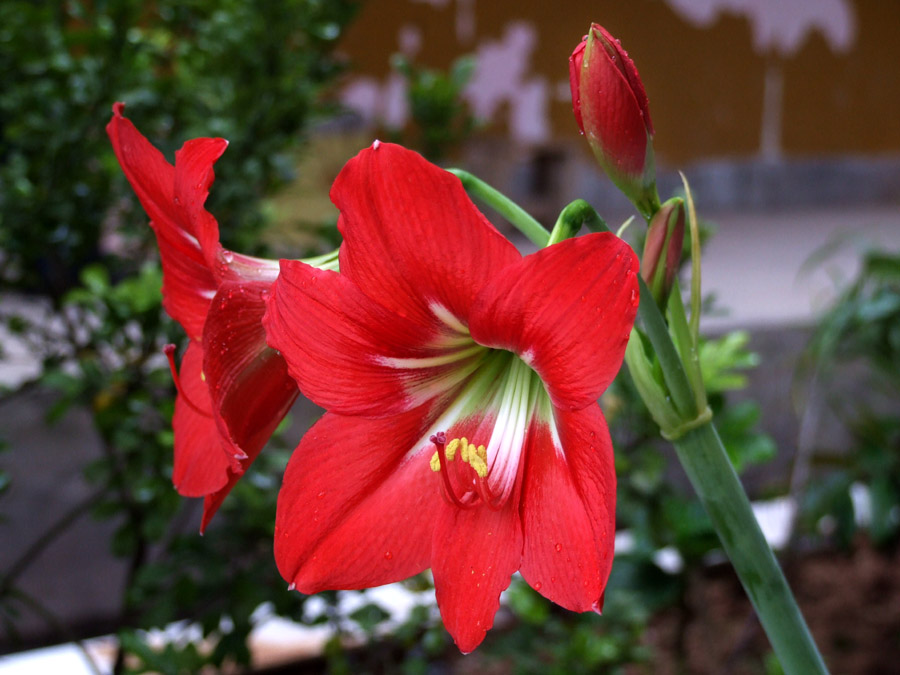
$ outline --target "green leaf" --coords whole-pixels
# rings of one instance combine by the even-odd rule
[[[371,633],[384,621],[390,618],[390,614],[376,603],[371,602],[350,613],[349,617],[354,621],[367,633]]]
[[[102,266],[98,265],[92,265],[83,269],[80,276],[81,281],[87,290],[99,296],[103,296],[109,288],[110,283],[108,270]]]
[[[746,331],[734,331],[719,338],[701,341],[700,350],[700,359],[703,378],[707,392],[714,393],[741,389],[747,386],[747,376],[737,371],[755,368],[759,362],[758,355],[747,349],[750,337]]]

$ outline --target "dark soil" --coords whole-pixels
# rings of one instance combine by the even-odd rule
[[[818,552],[785,563],[786,575],[809,626],[831,672],[836,675],[883,675],[900,674],[900,551],[876,551],[864,540],[860,540],[851,552]],[[668,610],[653,621],[646,637],[655,654],[650,672],[666,675],[760,674],[765,671],[764,662],[771,650],[768,642],[736,577],[730,567],[722,566],[705,571],[690,582],[685,608]]]

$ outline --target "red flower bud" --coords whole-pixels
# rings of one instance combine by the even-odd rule
[[[582,132],[586,137],[599,163],[613,181],[636,205],[647,218],[658,205],[655,183],[655,168],[652,141],[653,129],[649,113],[648,99],[636,68],[619,42],[598,24],[593,24],[589,33],[575,49],[570,58],[570,80],[575,118]]]
[[[684,203],[681,198],[672,198],[663,204],[651,219],[648,230],[641,262],[641,276],[647,284],[658,305],[663,306],[666,302],[675,280],[681,259],[685,230],[685,212]]]

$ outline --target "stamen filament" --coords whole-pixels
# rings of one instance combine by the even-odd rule
[[[179,394],[191,409],[202,416],[208,418],[214,417],[209,411],[205,411],[195,404],[187,394],[182,385],[180,379],[174,360],[174,354],[176,347],[174,344],[168,344],[164,346],[163,350],[167,358],[174,383]]]
[[[443,492],[445,498],[449,498],[452,504],[462,509],[469,508],[472,506],[463,504],[456,495],[450,482],[449,473],[448,460],[445,447],[446,439],[444,432],[438,432],[430,437],[431,442],[435,445],[440,463],[440,468],[439,472],[442,478]]]

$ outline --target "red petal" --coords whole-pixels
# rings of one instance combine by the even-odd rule
[[[348,415],[386,416],[415,407],[452,387],[465,359],[427,367],[409,367],[410,362],[394,359],[426,359],[477,346],[462,335],[463,346],[440,347],[441,340],[451,336],[449,331],[442,336],[433,327],[414,323],[382,307],[360,291],[344,274],[314,268],[297,261],[282,261],[281,271],[268,302],[268,310],[264,320],[269,344],[282,352],[303,394],[327,410]]]
[[[341,273],[356,282],[363,291],[384,306],[421,323],[432,323],[436,320],[429,306],[437,302],[465,324],[474,297],[487,280],[501,268],[521,258],[514,246],[494,229],[467,197],[458,178],[428,162],[418,154],[393,144],[377,143],[349,161],[337,178],[331,191],[331,198],[341,212],[339,226],[345,238],[340,253]]]
[[[216,282],[207,265],[199,243],[174,200],[175,170],[136,128],[131,122],[122,116],[123,104],[116,104],[107,131],[120,164],[149,218],[156,235],[161,257],[164,276],[163,286],[164,306],[167,312],[179,322],[192,339],[199,339],[210,300],[215,292]]]
[[[177,395],[173,420],[174,438],[174,456],[173,483],[180,495],[190,497],[204,496],[220,489],[227,483],[229,463],[215,422],[212,416],[209,392],[206,382],[201,378],[202,349],[197,343],[191,342],[186,351],[180,368],[179,379],[184,394]],[[204,415],[195,408],[209,413]],[[185,394],[191,402],[185,401]]]
[[[574,117],[581,133],[584,134],[584,127],[582,118],[580,88],[581,73],[586,43],[586,39],[582,39],[573,51],[569,59],[570,79],[570,88],[572,99]]]
[[[577,410],[596,400],[618,373],[638,305],[637,258],[629,246],[615,235],[604,233],[569,239],[526,257],[520,263],[501,270],[484,290],[473,307],[470,328],[472,336],[479,344],[514,351],[541,376],[555,406]]]
[[[493,624],[501,592],[508,587],[511,575],[520,567],[523,539],[518,509],[518,496],[514,494],[501,509],[494,511],[483,505],[472,509],[460,509],[444,503],[434,531],[433,560],[432,564],[437,600],[444,625],[463,653],[469,653],[477,647]]]
[[[649,104],[647,95],[638,71],[632,60],[622,46],[620,41],[613,36],[603,27],[598,24],[592,24],[591,30],[595,35],[599,32],[605,44],[607,50],[612,49],[619,58],[613,59],[613,64],[622,74],[629,87],[640,110],[648,133],[652,136],[654,132],[649,112]]]
[[[224,424],[224,433],[253,460],[290,408],[299,393],[295,383],[288,373],[284,359],[267,345],[262,320],[265,310],[264,296],[269,292],[269,283],[224,283],[214,299],[207,319],[204,334],[204,371],[212,398],[214,412]]]
[[[524,484],[521,502],[521,510],[524,533],[524,549],[521,574],[532,587],[553,602],[573,611],[589,611],[598,607],[613,561],[616,483],[611,441],[600,407],[595,404],[576,412],[555,410],[555,417],[562,449],[555,448],[548,425],[540,422],[526,450]]]
[[[223,138],[201,138],[188,141],[175,154],[174,198],[181,213],[185,228],[199,241],[208,269],[215,271],[219,268],[217,256],[220,249],[218,224],[215,218],[203,207],[214,179],[213,164],[221,157],[229,143]]]
[[[390,418],[375,420],[326,414],[304,437],[289,461],[278,501],[275,536],[275,557],[280,573],[302,593],[312,593],[327,589],[360,589],[404,579],[429,567],[435,514],[442,504],[437,477],[428,466],[433,447],[427,440],[428,412],[421,408]]]
[[[204,329],[204,372],[212,401],[212,411],[232,464],[228,484],[216,494],[208,497],[204,509],[203,528],[246,469],[256,458],[291,407],[299,393],[295,382],[288,374],[285,360],[267,345],[262,320],[265,309],[264,294],[268,293],[269,284],[257,282],[225,282],[213,300]]]

